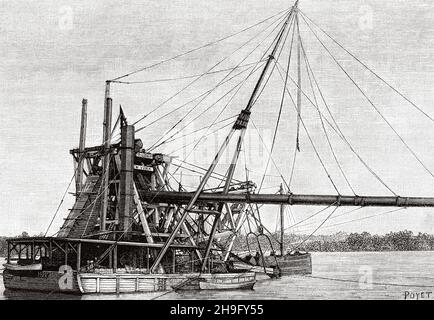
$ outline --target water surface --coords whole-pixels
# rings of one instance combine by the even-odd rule
[[[369,252],[335,253],[312,253],[313,267],[313,276],[297,276],[274,279],[259,275],[254,290],[226,291],[186,291],[112,295],[95,295],[75,296],[60,294],[54,294],[5,291],[2,280],[0,284],[0,299],[136,299],[229,299],[234,300],[257,299],[400,299],[409,298],[411,293],[414,299],[416,293],[434,291],[434,252]],[[0,259],[0,263],[4,264],[4,259]]]

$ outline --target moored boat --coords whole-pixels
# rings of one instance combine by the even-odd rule
[[[25,271],[21,270],[17,271],[15,270],[5,269],[3,272],[4,287],[9,290],[17,290],[34,291],[52,293],[57,293],[80,294],[81,292],[78,285],[76,272],[72,272],[71,274],[67,274],[56,271]]]
[[[268,266],[278,269],[281,276],[299,275],[312,274],[312,263],[311,254],[307,252],[292,252],[286,254],[282,256],[276,256],[275,259],[267,259],[269,263]]]
[[[214,276],[210,278],[204,278],[203,280],[199,281],[199,285],[200,289],[205,290],[224,290],[247,289],[253,289],[254,285],[255,285],[256,281],[255,273],[251,272],[249,273],[233,274],[229,274],[222,276]]]

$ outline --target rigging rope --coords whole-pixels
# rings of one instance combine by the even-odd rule
[[[293,160],[291,167],[290,175],[289,180],[289,187],[291,184],[294,176],[295,168],[295,167],[297,156],[298,151],[297,144],[294,149]]]
[[[188,159],[192,153],[197,147],[202,140],[202,139],[208,135],[208,130],[214,125],[226,108],[227,108],[234,98],[238,93],[242,86],[246,83],[248,79],[253,73],[250,73],[244,80],[241,86],[239,86],[235,92],[229,100],[222,109],[214,120],[208,127],[205,133],[197,142],[184,159],[185,162]],[[260,69],[259,68],[253,71],[255,72]],[[175,173],[178,171],[176,170],[174,173]]]
[[[213,126],[218,123],[217,120],[233,99],[234,98],[236,93],[230,98],[228,102],[220,112],[213,122],[208,126],[207,125],[206,130],[204,134],[198,139],[193,140],[192,142],[188,143],[177,149],[176,149],[168,154],[171,154],[183,149],[188,146],[194,143],[196,143],[192,150],[190,152],[184,160],[186,160],[190,155],[196,148],[203,139],[204,138],[218,131],[231,125],[233,125],[233,121],[223,126],[218,129],[208,133],[209,129]],[[235,117],[238,117],[238,113],[237,115]],[[179,133],[180,131],[176,132]],[[230,117],[233,118],[235,118],[234,117]]]
[[[193,169],[182,166],[181,165],[173,164],[175,167],[184,169],[191,172],[201,174],[201,172],[196,171]],[[223,178],[214,176],[209,177],[220,181],[225,178]],[[172,175],[174,175],[173,173]]]
[[[170,78],[153,79],[149,80],[139,81],[110,81],[114,83],[127,84],[144,84],[148,83],[167,82],[172,81],[189,79],[199,77],[203,75],[211,75],[221,73],[235,69],[237,69],[245,67],[250,66],[256,63],[257,62],[251,62],[253,63],[248,63],[233,67],[202,73],[204,74],[195,74],[186,76]]]
[[[319,111],[319,105],[316,96],[311,77],[309,70],[307,57],[305,53],[304,49],[302,50],[304,59],[309,82],[318,113],[319,119],[330,150],[337,165],[347,184],[354,195],[356,195],[356,193],[345,173],[338,159],[334,149],[332,145],[324,123],[323,117]],[[300,35],[299,36],[299,40],[302,48],[303,48],[302,41]]]
[[[281,29],[277,34],[267,49],[263,54],[260,60],[262,60],[265,56],[268,51],[273,45],[280,37],[281,33],[285,28],[287,21],[290,16],[286,15],[284,20],[285,22],[281,28]],[[219,118],[221,114],[226,108],[238,92],[241,87],[234,93],[234,94],[231,99],[222,110],[215,120],[214,119],[214,123]],[[193,148],[190,152],[185,158],[186,160],[196,148],[198,145],[200,141],[198,141],[198,142]],[[246,76],[246,81],[253,73],[253,69],[247,77]],[[271,34],[275,30],[280,23],[272,30]],[[254,50],[262,43],[262,42],[266,40],[264,39]],[[293,10],[288,14],[291,15],[292,11]],[[253,101],[253,104],[249,106],[251,107],[254,103]]]
[[[185,164],[201,170],[206,172],[207,170],[207,169],[194,164],[188,162],[184,160],[180,160],[176,158],[173,159],[180,162],[181,162]],[[212,174],[218,176],[222,177],[220,178],[225,178],[225,176],[224,175],[217,172],[213,172]],[[236,182],[241,183],[242,181],[236,179],[232,179]]]
[[[216,40],[195,48],[182,53],[176,55],[170,58],[162,60],[156,63],[138,69],[121,76],[115,78],[110,81],[115,81],[132,75],[155,67],[162,64],[176,59],[202,49],[213,45],[228,39],[244,32],[264,23],[265,22],[277,16],[287,12],[291,9],[289,8],[279,12],[256,23],[241,30],[237,32]]]
[[[267,85],[275,68],[275,64],[274,63],[270,72],[264,85],[262,87],[260,91],[256,96],[250,107],[253,107],[257,102],[261,96]],[[294,21],[294,17],[292,16],[289,23],[290,27],[288,29],[282,46],[277,56],[277,58],[274,56],[272,56],[273,60],[278,60],[283,50],[283,46],[285,45],[289,32]],[[279,34],[276,37],[277,40],[277,37]]]
[[[338,194],[339,195],[340,193],[330,174],[323,161],[311,137],[302,117],[301,116],[298,112],[297,106],[289,91],[287,87],[286,86],[287,90],[286,91],[290,98],[297,112],[300,119],[302,125],[313,148],[314,151],[321,165],[325,172],[333,187]],[[281,77],[282,81],[284,81],[283,76],[279,68],[279,66],[277,69]],[[279,65],[277,60],[275,65]]]
[[[304,18],[307,25],[316,38],[338,66],[344,73],[358,90],[380,116],[383,120],[390,128],[395,134],[407,149],[425,170],[429,174],[434,178],[434,175],[413,150],[405,141],[392,125],[385,117],[374,103],[360,87],[357,83],[349,74],[341,64],[334,56],[317,35],[310,26]]]
[[[154,149],[164,144],[168,144],[169,143],[180,139],[198,132],[204,130],[208,128],[208,126],[207,126],[200,128],[193,131],[189,133],[187,133],[177,137],[175,137],[176,134],[173,135],[159,144],[154,147]],[[238,116],[238,114],[222,120],[221,120],[215,123],[214,125],[220,124],[229,120],[231,120],[232,120]],[[231,121],[231,125],[233,122]]]
[[[185,120],[187,116],[199,106],[213,91],[223,83],[225,79],[230,73],[224,77],[221,82],[220,82],[203,97],[201,99],[198,103],[196,103],[194,107],[189,109],[187,113],[179,120],[166,132],[160,138],[156,143],[158,143],[163,137],[169,133],[183,121]],[[179,133],[194,121],[196,120],[208,111],[234,90],[238,87],[244,84],[245,80],[242,80],[228,91],[222,96],[217,100],[209,106],[197,116],[182,128],[178,130],[175,134]],[[261,60],[256,63],[252,71],[255,72],[260,68],[255,68]],[[232,101],[233,97],[229,99]],[[247,71],[251,68],[244,70]],[[235,76],[237,76],[242,73],[240,73]],[[151,145],[151,150],[153,147]]]
[[[376,77],[385,84],[396,93],[409,103],[420,112],[430,120],[434,122],[434,118],[429,115],[402,93],[379,75],[363,62],[348,50],[323,29],[320,27],[311,19],[300,10],[298,11],[328,37],[336,44],[348,54],[364,67]]]
[[[397,196],[397,194],[376,174],[374,170],[370,168],[366,162],[363,159],[357,152],[352,145],[345,136],[340,128],[331,112],[331,111],[323,96],[322,92],[318,86],[319,91],[323,101],[331,117],[334,124],[335,124],[336,128],[335,128],[320,110],[316,107],[314,103],[305,92],[301,88],[301,91],[310,103],[314,107],[320,112],[323,118],[333,131],[337,134],[340,139],[346,143],[349,148],[357,157],[369,172],[386,188],[394,195]],[[294,79],[289,75],[289,78],[294,85],[298,86]],[[317,80],[313,77],[315,82]]]
[[[329,219],[329,220],[333,220],[345,215],[348,215],[361,209],[365,207],[357,207],[357,208],[350,210],[338,215],[336,215]],[[299,227],[305,227],[316,223],[314,222],[311,222],[307,223],[299,225]]]
[[[299,225],[304,222],[318,215],[336,204],[338,203],[334,202],[335,203],[331,204],[328,206],[317,211],[313,214],[302,220],[284,229],[285,230],[287,230],[294,227]]]
[[[159,117],[155,120],[135,130],[135,134],[147,128],[168,116],[181,109],[185,107],[196,100],[207,96],[219,87],[237,77],[247,71],[251,69],[252,68],[248,68],[248,69],[241,71],[238,73],[211,88],[192,99],[188,101],[173,109]],[[140,121],[136,121],[135,124],[139,122]]]
[[[316,233],[328,220],[335,212],[339,207],[337,205],[333,210],[319,226],[307,237],[299,244],[295,247],[297,249],[302,245]]]
[[[289,185],[285,179],[281,171],[277,165],[273,157],[267,147],[259,130],[255,124],[252,118],[251,117],[250,121],[255,129],[260,139],[260,141],[269,155],[273,164],[277,170],[280,176],[280,177],[287,187],[289,191],[290,190]]]
[[[280,21],[280,23],[276,25],[268,35],[252,50],[248,53],[248,55],[241,60],[238,64],[238,65],[242,63],[259,47],[274,31],[281,23]],[[261,58],[256,64],[254,68],[247,77],[246,79],[252,75],[253,73],[257,71],[257,69],[256,68],[259,63],[260,62],[264,60],[261,60],[265,57],[265,53],[264,53]],[[278,36],[277,34],[275,38],[273,41],[270,45],[268,49],[267,48],[266,53],[277,38]],[[238,89],[235,93],[230,100],[231,101],[235,96],[238,92],[240,90]],[[175,127],[181,122],[179,121],[173,126]],[[246,44],[256,37],[255,35],[255,37],[251,39],[247,42],[244,44]],[[285,21],[287,20],[287,16],[284,17],[286,18],[281,21]],[[245,81],[241,84],[241,86],[244,85]],[[212,105],[206,110],[204,111],[207,111],[211,106],[212,108]],[[230,102],[224,108],[225,110],[227,106]],[[173,128],[172,128],[168,131],[170,132]],[[264,30],[263,30],[264,32],[267,28],[268,30],[268,27]],[[225,76],[222,81],[226,78]],[[234,51],[235,53],[238,49]],[[196,104],[195,108],[197,106]],[[193,122],[195,120],[194,118]],[[178,133],[180,131],[179,129]],[[270,27],[272,24],[269,26]],[[285,25],[282,27],[283,28]],[[228,76],[230,73],[227,75]]]
[[[429,288],[433,288],[434,286],[434,285],[428,285],[408,284],[387,283],[379,282],[371,282],[370,280],[369,284],[381,286],[389,286],[408,287]],[[334,281],[343,282],[356,283],[360,284],[360,279],[358,280],[342,279],[334,278],[319,276],[306,275],[306,277],[317,279]]]
[[[76,175],[78,168],[78,166],[76,170],[75,170],[73,175],[65,191],[57,208],[54,213],[52,218],[49,224],[47,229],[44,234],[44,238],[46,236],[51,226],[59,211],[61,206],[62,205],[70,187]]]
[[[336,226],[350,223],[358,221],[360,221],[387,214],[392,213],[406,209],[407,209],[406,207],[403,207],[395,209],[391,210],[387,210],[389,211],[379,213],[364,217],[347,221],[342,222],[330,225],[325,226],[324,228],[330,228]]]
[[[301,109],[301,69],[300,48],[300,43],[301,41],[299,24],[298,13],[295,18],[296,20],[298,38],[297,49],[298,72],[298,80],[297,101],[297,120],[296,141],[296,145],[297,151],[300,151],[300,134],[299,136],[300,131]],[[287,77],[286,76],[285,81],[286,82],[287,81]],[[285,92],[285,90],[282,91]],[[286,83],[285,86],[286,88]]]
[[[220,97],[209,106],[193,119],[182,127],[169,137],[167,138],[169,139],[176,135],[189,126],[189,125],[202,116],[213,107],[216,105],[234,90],[241,86],[245,83],[245,79],[243,79],[234,86],[222,96]],[[157,144],[160,140],[177,126],[183,121],[184,121],[189,114],[203,101],[206,97],[205,97],[185,114],[182,118],[175,123],[167,132],[162,135],[163,136],[153,144],[148,150],[152,150],[161,145],[161,143],[157,145]],[[255,72],[260,69],[259,68],[258,66],[254,72]],[[232,100],[234,96],[232,96],[229,101],[233,101]],[[248,68],[246,71],[249,70]]]
[[[168,102],[170,101],[191,86],[204,76],[206,72],[209,72],[219,65],[225,61],[235,53],[248,44],[253,40],[256,38],[275,23],[281,19],[281,17],[279,17],[279,18],[275,20],[263,30],[262,30],[243,44],[228,55],[219,61],[211,67],[204,73],[197,78],[190,82],[180,90],[158,105],[149,112],[136,121],[135,121],[133,125],[135,125],[139,122],[143,120],[156,111]],[[276,27],[281,24],[283,20],[282,20],[274,27]],[[240,64],[245,61],[243,60],[238,64]],[[224,79],[230,74],[230,72],[228,75],[223,78]]]

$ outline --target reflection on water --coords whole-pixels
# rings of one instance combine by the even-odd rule
[[[86,300],[103,299],[130,299],[134,300],[163,299],[228,299],[235,300],[258,299],[404,299],[406,293],[412,292],[433,291],[434,287],[434,269],[430,266],[434,265],[434,252],[377,252],[359,253],[312,253],[313,267],[312,277],[299,276],[287,277],[279,279],[270,279],[265,276],[258,276],[258,281],[253,290],[215,291],[188,291],[111,295],[93,295],[77,296],[71,295],[13,291],[4,291],[3,281],[0,285],[0,299],[82,299]],[[0,260],[1,266],[4,262]]]

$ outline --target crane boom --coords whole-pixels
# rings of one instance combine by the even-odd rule
[[[218,193],[209,193],[203,192],[198,197],[197,202],[217,202],[240,203],[251,203],[277,205],[285,204],[294,205],[324,206],[328,205],[333,206],[352,206],[387,207],[434,207],[434,197],[411,197],[389,196],[359,196],[337,195],[282,194],[262,194],[230,193],[226,194]],[[185,192],[157,191],[141,191],[141,199],[149,203],[171,203],[184,204],[189,202],[195,193]]]

